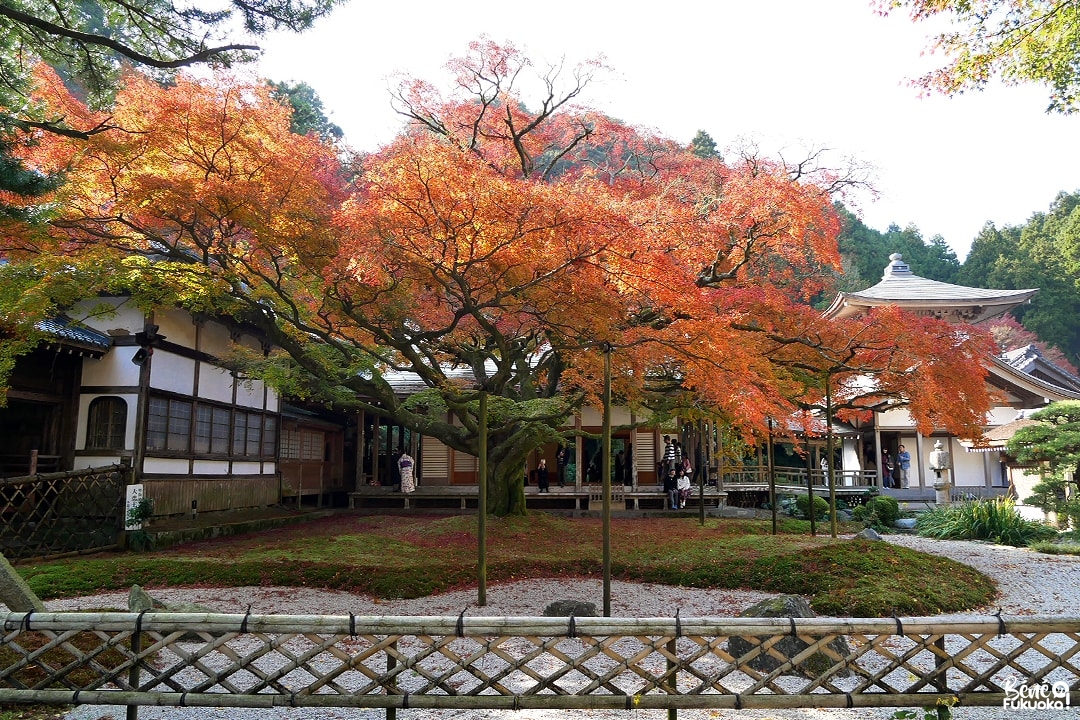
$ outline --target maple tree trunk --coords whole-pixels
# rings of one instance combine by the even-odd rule
[[[501,454],[494,447],[489,458],[489,474],[487,480],[488,493],[487,502],[487,513],[499,516],[526,514],[525,504],[524,479],[525,456],[517,453]]]

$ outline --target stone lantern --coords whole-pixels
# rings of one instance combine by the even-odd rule
[[[934,485],[936,493],[936,503],[940,505],[949,503],[951,499],[951,485],[948,474],[951,464],[950,453],[944,450],[942,442],[938,440],[935,444],[933,449],[929,455],[929,466],[936,474]]]

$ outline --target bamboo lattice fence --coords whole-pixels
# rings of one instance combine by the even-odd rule
[[[116,546],[124,526],[125,488],[130,468],[122,465],[111,465],[103,467],[52,473],[0,480],[0,552],[11,561],[53,556],[67,553],[102,549]]]
[[[950,621],[928,618],[886,619],[624,618],[424,617],[94,613],[10,613],[5,616],[0,655],[0,702],[235,707],[314,707],[472,709],[905,707],[933,705],[938,698],[954,698],[962,705],[1001,705],[1007,682],[1056,683],[1080,690],[1080,618],[1027,617]]]

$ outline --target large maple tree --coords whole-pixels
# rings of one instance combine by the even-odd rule
[[[68,158],[68,183],[58,190],[50,238],[27,234],[9,246],[7,276],[19,266],[27,292],[8,295],[5,316],[50,292],[54,278],[80,276],[65,287],[133,292],[137,301],[234,316],[261,326],[281,352],[268,358],[247,358],[247,367],[291,393],[378,412],[465,453],[478,454],[479,392],[489,397],[489,511],[524,512],[522,469],[529,451],[565,436],[571,415],[601,392],[604,353],[610,351],[617,398],[631,406],[668,414],[688,409],[724,418],[747,438],[821,394],[806,371],[845,339],[839,326],[808,341],[808,329],[823,321],[808,301],[828,289],[822,267],[839,267],[832,193],[844,180],[805,163],[793,166],[745,153],[726,163],[574,104],[599,66],[539,71],[512,46],[479,41],[451,65],[454,90],[446,97],[426,82],[403,81],[395,102],[410,124],[395,141],[344,173],[332,148],[315,137],[290,134],[288,111],[261,85],[186,79],[169,88],[130,75],[110,118],[119,127],[78,142],[55,138],[53,153]],[[921,384],[918,357],[932,342],[912,339],[923,330],[951,360],[948,371],[982,377],[969,353],[948,353],[965,339],[910,317],[880,316],[879,334],[896,342],[858,351],[860,365],[894,367],[887,390],[897,396]],[[959,404],[937,395],[909,400],[933,417],[958,417]],[[401,398],[395,381],[407,372],[427,389]],[[42,83],[53,103],[75,103],[57,84]],[[528,76],[540,93],[525,103],[519,86]]]

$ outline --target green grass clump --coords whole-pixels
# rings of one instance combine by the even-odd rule
[[[307,586],[366,593],[380,597],[412,598],[474,585],[477,575],[476,518],[461,516],[361,516],[344,514],[296,526],[182,545],[159,552],[76,557],[18,568],[35,592],[42,598],[79,596],[140,585],[147,587]],[[772,535],[770,521],[710,519],[702,526],[694,519],[626,518],[611,523],[612,575],[618,579],[705,588],[752,589],[809,596],[817,613],[869,617],[956,611],[988,604],[995,593],[992,581],[974,570],[949,560],[886,544],[808,536],[808,521],[788,519],[780,524],[781,534]],[[567,518],[539,513],[525,517],[488,518],[487,577],[491,583],[521,579],[596,576],[602,573],[602,522],[595,518]]]
[[[1034,550],[1041,553],[1056,555],[1080,555],[1080,544],[1070,543],[1058,543],[1042,541],[1033,543],[1029,547]]]
[[[940,506],[927,510],[919,515],[916,522],[916,533],[921,536],[940,539],[985,540],[1018,547],[1025,547],[1035,542],[1049,539],[1057,535],[1057,531],[1047,524],[1023,518],[1016,509],[1014,501],[1007,498],[992,498]]]

